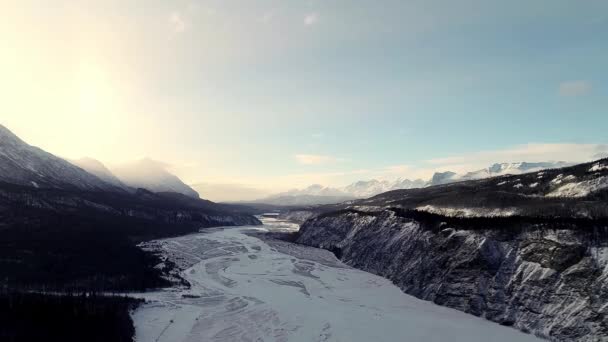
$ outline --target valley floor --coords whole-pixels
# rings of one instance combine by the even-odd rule
[[[137,341],[350,341],[449,341],[453,342],[498,341],[538,341],[535,337],[461,312],[420,300],[405,294],[388,280],[344,265],[328,251],[297,245],[282,241],[254,237],[255,233],[297,229],[295,225],[267,219],[264,226],[210,229],[202,233],[154,241],[145,247],[158,250],[182,270],[181,275],[191,284],[191,288],[174,288],[134,295],[148,301],[133,313]]]

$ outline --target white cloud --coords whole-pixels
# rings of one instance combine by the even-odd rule
[[[304,17],[304,24],[307,26],[311,26],[317,23],[318,19],[318,14],[313,12],[308,14]]]
[[[337,159],[333,157],[325,155],[300,154],[298,154],[294,156],[297,162],[304,165],[318,165],[337,161]]]
[[[561,96],[568,97],[572,97],[577,96],[584,95],[588,93],[592,90],[592,85],[589,81],[581,80],[575,80],[573,81],[566,81],[559,84],[559,89],[558,91]]]
[[[186,22],[183,17],[181,13],[179,11],[175,11],[170,14],[169,18],[169,22],[174,33],[181,33],[185,31],[186,27]]]

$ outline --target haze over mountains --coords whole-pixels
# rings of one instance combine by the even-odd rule
[[[4,126],[0,125],[0,181],[27,186],[51,188],[65,188],[83,190],[122,191],[122,189],[95,176],[74,165],[39,148],[31,146],[20,139]]]
[[[71,162],[106,182],[125,189],[132,188],[143,188],[155,192],[172,192],[179,193],[194,198],[200,198],[198,192],[187,185],[176,176],[168,172],[164,163],[145,158],[115,167],[110,170],[104,164],[97,160],[88,157],[71,161]]]
[[[461,174],[451,171],[437,172],[427,181],[420,179],[414,180],[399,178],[392,181],[372,179],[365,181],[358,181],[344,187],[338,188],[326,187],[316,184],[303,189],[295,189],[263,198],[253,202],[277,205],[312,205],[337,203],[355,199],[368,198],[388,191],[419,188],[463,181],[476,180],[505,175],[516,175],[548,169],[565,167],[572,164],[562,161],[556,162],[541,162],[497,163],[485,168]]]
[[[199,194],[193,189],[187,185],[176,176],[170,173],[166,170],[167,166],[164,163],[145,158],[113,168],[112,172],[124,183],[132,187],[141,188],[145,188],[154,192],[174,192],[183,194],[193,198],[199,198]]]
[[[85,157],[83,158],[69,161],[75,165],[96,176],[106,182],[122,188],[129,188],[108,169],[104,164],[97,160],[89,157]]]
[[[257,200],[252,202],[276,205],[298,206],[299,205],[326,204],[338,203],[356,198],[341,189],[323,186],[318,184],[314,184],[304,189],[293,189],[286,192],[275,194],[262,199]]]
[[[122,192],[127,191],[133,192],[138,188],[143,188],[155,192],[175,192],[199,199],[198,193],[183,182],[176,176],[168,172],[164,164],[150,159],[142,159],[110,170],[101,162],[92,158],[84,158],[68,161],[53,155],[37,147],[31,146],[22,140],[5,127],[0,124],[0,180],[8,183],[28,186],[48,188]]]

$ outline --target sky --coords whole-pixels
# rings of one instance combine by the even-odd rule
[[[428,178],[436,171],[468,171],[497,162],[562,160],[585,161],[608,153],[608,0],[516,0],[512,1],[358,0],[186,0],[14,1],[0,0],[0,122],[31,144],[66,158],[92,157],[111,165],[146,156],[163,162],[188,183],[240,186],[256,192],[275,192],[316,183],[338,186],[369,178]]]

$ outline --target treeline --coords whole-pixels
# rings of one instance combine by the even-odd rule
[[[94,210],[89,207],[74,207],[70,209],[44,206],[44,199],[40,198],[41,207],[37,207],[15,203],[0,203],[0,341],[133,341],[134,329],[129,313],[140,302],[134,299],[119,297],[106,297],[94,294],[105,292],[140,291],[172,285],[155,266],[163,261],[160,257],[137,247],[138,243],[145,240],[189,233],[197,230],[201,226],[195,222],[171,222],[115,214],[102,210]],[[70,293],[88,293],[93,295],[74,295]]]
[[[397,216],[420,223],[423,228],[438,232],[443,229],[450,228],[461,230],[492,230],[500,232],[508,238],[526,231],[549,230],[558,230],[563,229],[572,230],[584,235],[593,240],[608,243],[608,218],[594,218],[547,216],[523,216],[519,215],[487,217],[452,217],[413,209],[389,208],[385,209],[394,212]],[[385,211],[375,211],[371,212],[352,209],[344,209],[338,211],[326,213],[319,215],[319,219],[338,216],[349,213],[365,216],[378,217]]]
[[[129,314],[142,300],[123,297],[108,297],[93,295],[45,295],[33,293],[0,292],[0,341],[7,342],[51,341],[74,342],[88,341],[93,342],[132,342],[135,333],[132,320]]]
[[[120,216],[96,214],[86,214],[81,212],[59,213],[53,211],[28,208],[21,208],[11,212],[12,217],[0,232],[0,284],[12,288],[63,291],[138,291],[171,285],[162,277],[161,271],[153,267],[163,261],[158,257],[137,247],[137,243],[144,240],[193,232],[199,228],[194,225],[177,225]]]
[[[134,193],[90,192],[71,190],[38,189],[0,182],[0,341],[132,341],[134,329],[128,312],[139,302],[128,298],[99,296],[95,293],[113,293],[127,291],[141,291],[171,285],[157,265],[164,263],[163,271],[175,265],[137,247],[140,242],[195,232],[200,228],[227,224],[260,223],[250,215],[240,213],[240,209],[175,194],[157,194],[141,189]],[[73,295],[69,293],[93,293],[89,296]]]
[[[568,229],[600,236],[604,237],[608,239],[608,218],[601,218],[595,219],[589,218],[567,217],[537,216],[527,216],[515,215],[511,216],[463,217],[453,217],[417,210],[413,210],[397,208],[390,208],[397,216],[413,220],[419,222],[425,227],[432,229],[440,229],[448,227],[463,230],[497,230],[517,233],[527,230],[551,230]]]

